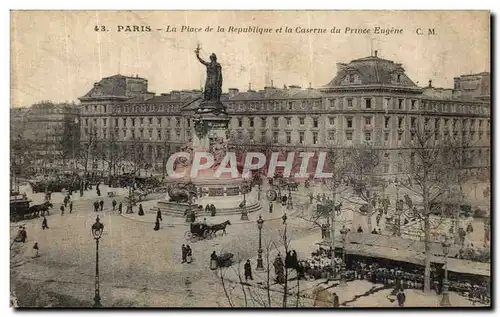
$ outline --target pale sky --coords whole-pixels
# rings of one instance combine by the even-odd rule
[[[205,69],[197,60],[193,51],[199,42],[202,48],[201,56],[206,59],[212,52],[216,53],[223,70],[224,81],[223,90],[230,88],[248,89],[248,83],[252,82],[252,88],[258,90],[274,81],[274,86],[294,85],[319,87],[326,84],[336,75],[336,63],[369,56],[372,48],[379,51],[379,57],[402,63],[409,77],[424,87],[432,77],[434,87],[453,88],[453,76],[490,71],[490,17],[488,11],[238,11],[30,11],[16,11],[11,14],[11,102],[14,107],[27,106],[42,100],[75,101],[86,93],[101,78],[118,74],[139,76],[149,79],[149,90],[158,94],[183,89],[199,89],[204,82]],[[216,33],[218,25],[226,28],[255,26],[275,29],[280,27],[327,28],[327,34],[256,34]],[[345,28],[376,28],[403,28],[403,35],[345,34]],[[155,31],[170,25],[180,30],[182,25],[205,28],[209,25],[215,29],[212,33],[171,33]],[[117,32],[117,25],[151,26],[152,32]],[[95,32],[95,25],[105,25],[109,32]],[[329,33],[333,26],[342,30],[341,34]],[[416,35],[416,28],[422,28],[425,35]],[[426,35],[429,28],[434,28],[436,35]]]

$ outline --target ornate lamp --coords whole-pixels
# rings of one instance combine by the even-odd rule
[[[97,216],[96,221],[92,226],[91,228],[92,234],[95,240],[102,238],[101,237],[103,232],[104,226],[100,221],[99,216]]]
[[[264,269],[263,265],[262,252],[263,252],[262,247],[262,230],[264,221],[261,216],[262,215],[259,215],[259,219],[257,220],[257,224],[259,231],[259,243],[258,254],[257,265],[256,270],[261,271],[265,270]]]

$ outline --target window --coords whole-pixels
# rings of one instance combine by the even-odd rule
[[[305,118],[303,117],[299,117],[299,121],[300,125],[304,125],[305,123]]]
[[[265,142],[266,140],[266,135],[265,131],[261,131],[261,142]]]
[[[403,129],[403,123],[404,123],[403,119],[404,119],[403,117],[399,117],[398,120],[398,129]]]
[[[287,144],[291,144],[291,132],[286,132],[286,140]]]
[[[385,118],[384,116],[384,128],[387,128],[385,129],[389,128],[390,117],[386,116]]]
[[[398,108],[399,110],[403,110],[404,104],[404,99],[398,99]]]
[[[304,132],[299,132],[299,143],[302,144],[304,143]]]
[[[470,140],[473,141],[474,141],[475,137],[475,131],[470,131]]]
[[[390,133],[386,132],[384,134],[384,141],[387,141],[385,142],[389,141],[389,134]]]
[[[273,117],[274,123],[274,127],[278,127],[279,125],[279,118],[277,117]]]
[[[366,128],[370,128],[371,127],[372,117],[365,117],[365,126]]]
[[[440,129],[440,120],[441,119],[437,118],[435,120],[435,129],[438,130]]]
[[[384,169],[384,173],[388,173],[389,171],[389,164],[390,160],[389,157],[389,153],[384,153],[384,163],[383,165]]]
[[[97,125],[97,119],[94,118],[93,120],[93,124],[96,125]]]
[[[140,129],[140,137],[143,138],[144,136],[144,130],[142,129]]]
[[[336,106],[336,99],[329,99],[330,103],[330,108],[335,108]]]
[[[288,117],[286,118],[287,126],[289,126],[291,125],[291,118]]]
[[[409,120],[411,120],[410,125],[411,123],[411,129],[416,129],[416,118],[413,117]]]
[[[318,118],[313,118],[313,126],[314,128],[318,128]]]
[[[130,131],[133,132],[131,134],[133,139],[134,138],[136,137],[135,132],[135,130]]]
[[[153,136],[153,132],[151,128],[149,131],[149,138],[151,139]]]
[[[415,132],[412,131],[410,135],[411,137],[411,141],[415,141],[415,134],[416,136]]]
[[[160,140],[162,139],[162,136],[161,131],[157,131],[157,139]]]
[[[402,134],[402,132],[398,132],[398,141],[401,141],[402,139],[403,132]]]
[[[242,127],[243,125],[243,120],[240,118],[236,119],[238,120],[238,127]]]
[[[178,130],[176,130],[176,135],[177,139],[180,139],[181,135],[180,131]]]
[[[103,138],[106,139],[107,137],[107,131],[105,130],[103,130]]]
[[[352,141],[352,132],[346,132],[346,140],[348,141]]]
[[[367,98],[365,100],[365,108],[367,109],[371,109],[371,99]]]
[[[133,118],[131,119],[132,127],[135,127],[135,118]]]
[[[336,125],[335,124],[335,117],[329,117],[329,124],[332,126]]]
[[[335,131],[329,131],[328,133],[328,137],[330,141],[335,141]]]
[[[354,74],[350,74],[349,77],[349,81],[350,83],[354,83],[355,79],[355,78]]]
[[[416,100],[411,100],[411,110],[416,110]]]
[[[103,118],[103,126],[106,126],[107,124],[107,119],[105,118]]]
[[[288,110],[293,110],[293,102],[288,102]]]
[[[396,79],[397,83],[401,83],[401,76],[402,75],[398,74]]]
[[[103,105],[103,112],[107,112],[107,106],[105,105]]]
[[[392,98],[384,98],[384,107],[385,109],[389,108],[390,103],[391,99]]]
[[[175,119],[175,126],[178,127],[182,124],[181,123],[180,119]]]
[[[347,106],[348,108],[352,108],[353,106],[353,99],[349,98],[348,100],[347,98]]]
[[[365,141],[371,141],[371,132],[365,132]]]
[[[482,140],[483,136],[483,132],[481,131],[479,131],[478,135],[478,139],[481,140]]]
[[[317,132],[313,132],[313,144],[318,144],[318,134]]]
[[[273,132],[273,141],[274,143],[278,143],[278,132]]]
[[[266,118],[264,117],[262,117],[260,118],[261,122],[261,127],[265,127],[266,123]]]
[[[140,118],[140,125],[143,125],[143,118]]]
[[[249,125],[250,127],[254,127],[254,118],[249,118]]]
[[[435,140],[438,141],[440,139],[440,135],[439,131],[435,131],[434,136]]]
[[[119,122],[118,118],[115,118],[114,122],[115,120],[115,127],[118,127],[119,123]]]
[[[87,118],[85,120],[85,126],[88,126],[89,124],[89,122]]]
[[[348,128],[353,128],[353,124],[352,117],[348,117],[347,119],[346,117],[347,127]]]
[[[152,118],[148,118],[148,121],[151,126],[152,124],[153,119]]]

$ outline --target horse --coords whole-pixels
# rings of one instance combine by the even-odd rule
[[[45,202],[43,203],[38,205],[34,205],[29,208],[28,213],[33,214],[37,216],[39,216],[40,213],[42,213],[42,217],[46,211],[50,216],[49,209],[49,208],[53,208],[53,204],[50,202]]]
[[[226,220],[226,221],[220,224],[216,224],[211,226],[210,231],[211,229],[211,235],[216,236],[216,234],[217,232],[222,230],[224,235],[226,234],[226,229],[227,225],[231,225],[231,222],[228,220]]]

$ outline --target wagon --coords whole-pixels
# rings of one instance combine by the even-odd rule
[[[206,225],[202,223],[191,223],[189,232],[187,230],[184,236],[185,236],[186,240],[193,242],[203,239],[209,238],[211,230],[210,226]]]

